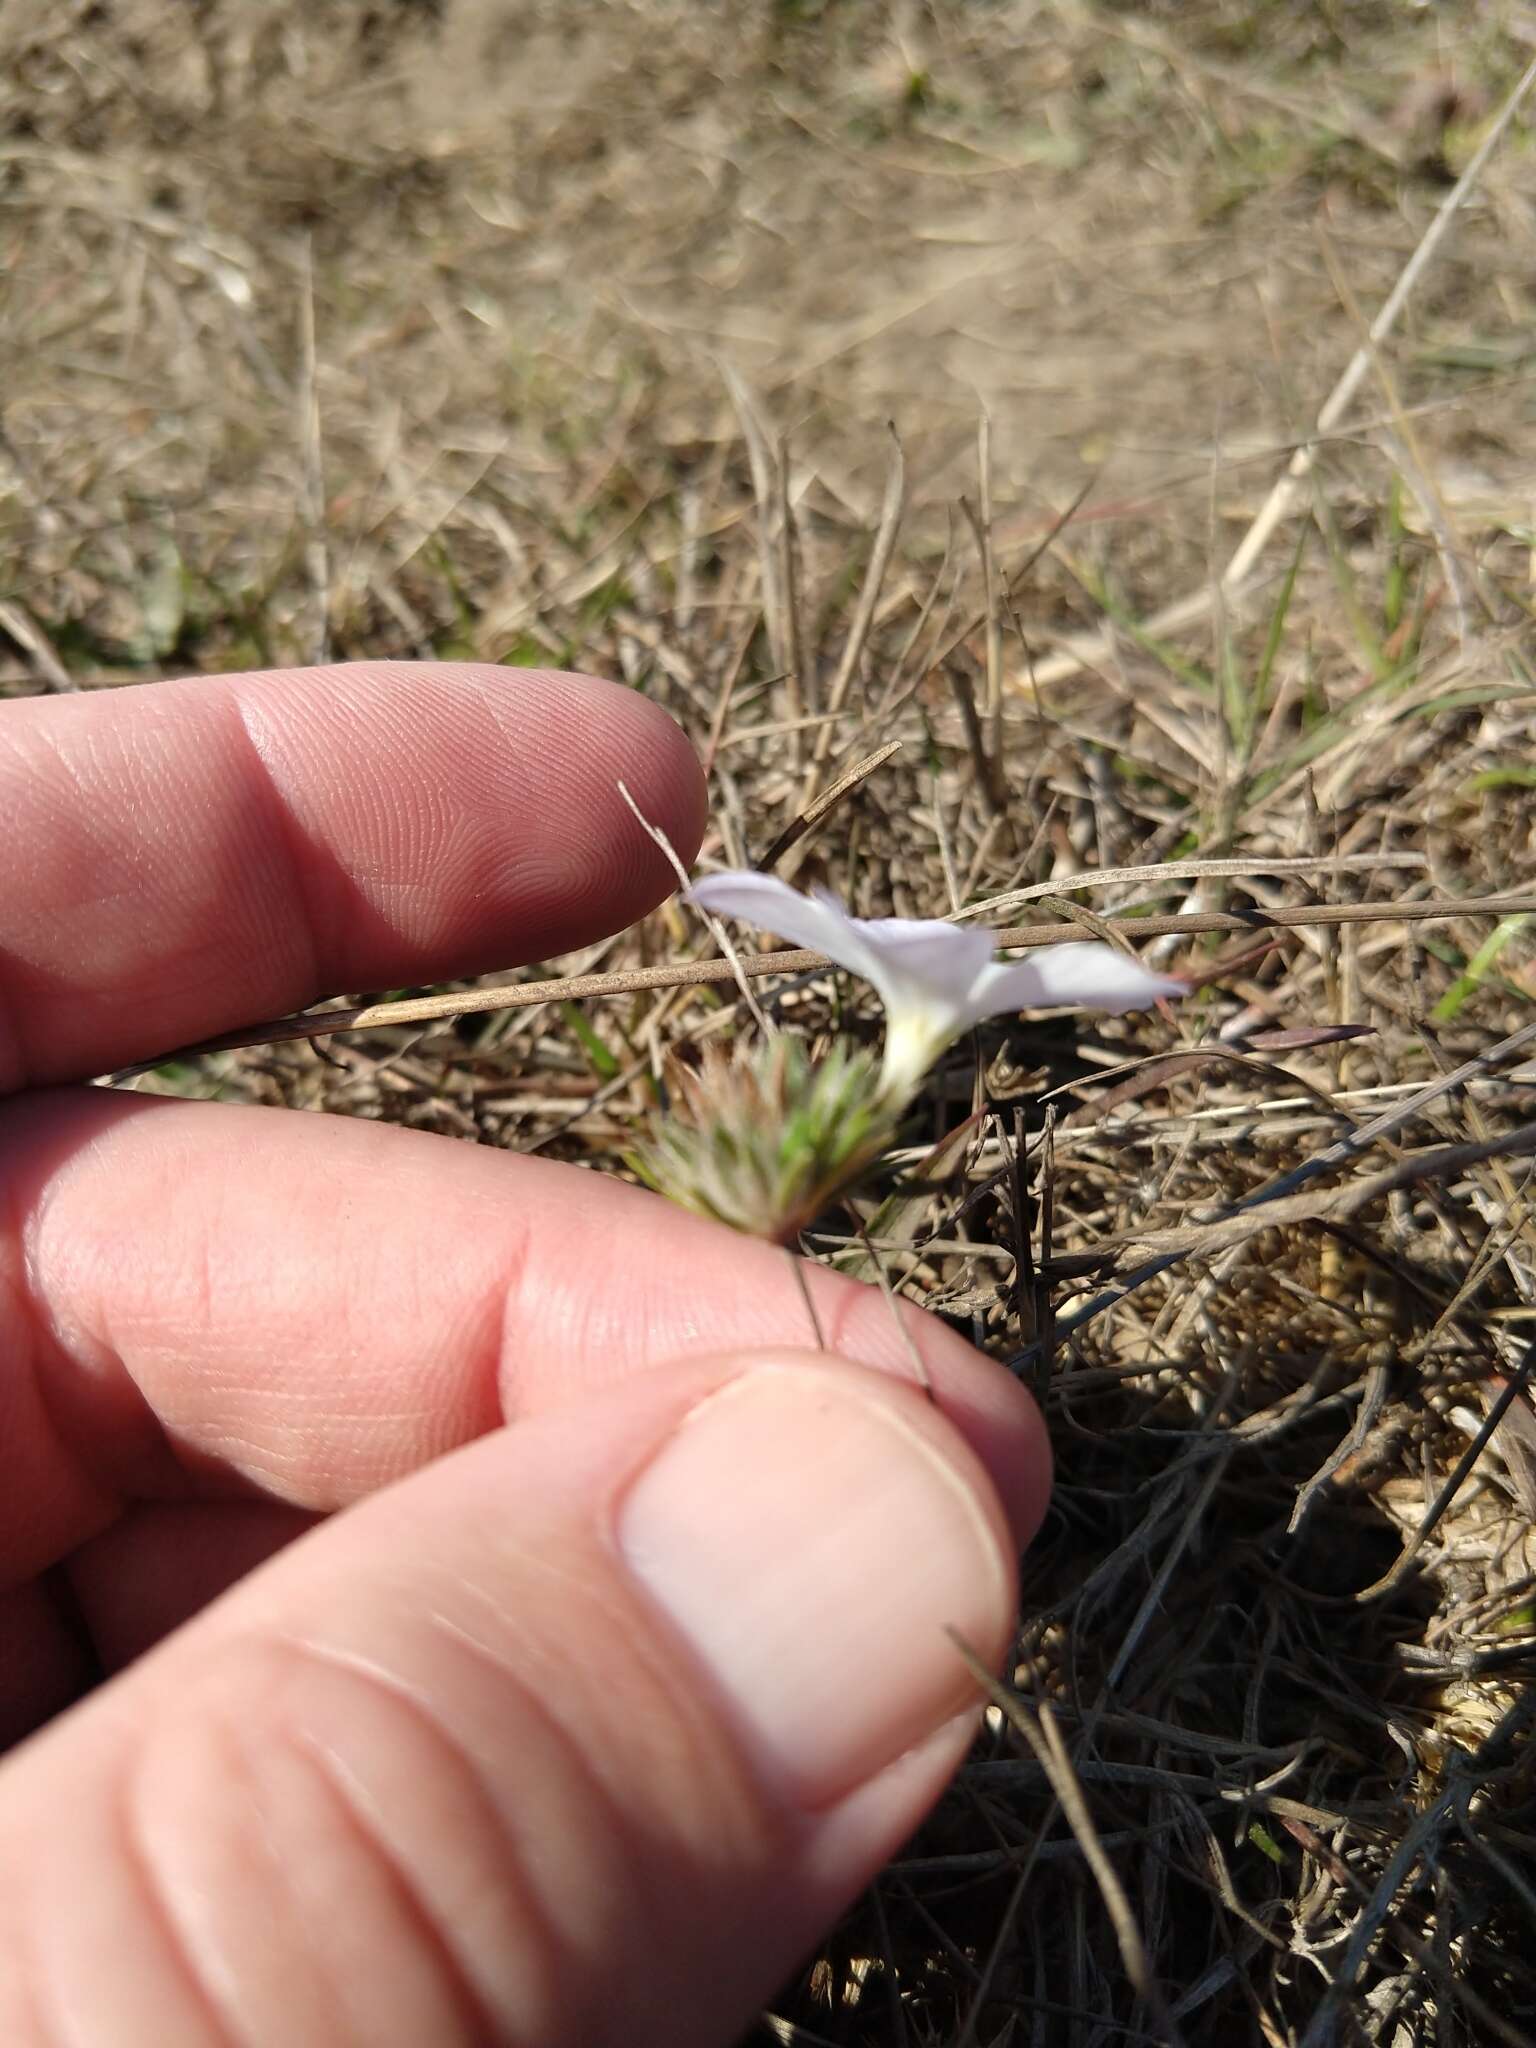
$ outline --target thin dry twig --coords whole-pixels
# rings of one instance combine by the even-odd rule
[[[770,872],[781,862],[787,852],[822,823],[843,799],[902,749],[902,740],[892,740],[871,755],[853,765],[828,788],[806,806],[777,836],[769,847],[752,865],[759,871]]]
[[[1181,860],[1105,869],[1088,869],[1069,877],[1037,883],[971,904],[954,913],[956,921],[998,914],[1047,897],[1067,895],[1084,890],[1143,885],[1155,888],[1178,880],[1243,877],[1255,875],[1279,876],[1424,869],[1429,863],[1425,854],[1394,851],[1357,855],[1284,856]]]
[[[67,670],[48,636],[26,610],[19,603],[0,601],[0,633],[5,633],[31,657],[37,674],[48,688],[60,692],[74,692],[78,686]]]
[[[967,658],[963,650],[956,650],[942,666],[952,691],[977,779],[994,819],[1001,819],[1007,812],[1008,792],[999,757],[988,746],[982,715],[978,710]]]
[[[765,1037],[772,1037],[775,1029],[757,1001],[745,973],[742,961],[720,920],[700,908],[700,913],[724,956],[724,960],[754,1021]],[[688,890],[690,882],[688,871],[665,832],[647,819],[624,782],[620,780],[617,785],[619,794],[642,828],[663,853],[672,867],[684,892]]]
[[[901,1313],[896,1292],[877,1249],[861,1222],[858,1233],[891,1316],[913,1366],[915,1377],[930,1403],[935,1401],[933,1384],[920,1350],[910,1328]]]
[[[813,1335],[813,1348],[818,1352],[824,1352],[827,1348],[820,1320],[810,1288],[807,1270],[807,1261],[789,1244],[783,1248],[790,1262],[793,1277]]]
[[[905,498],[905,459],[897,431],[893,424],[887,425],[891,443],[884,492],[874,543],[838,664],[828,689],[826,711],[831,720],[840,715],[866,645],[899,534]],[[830,722],[817,739],[813,764],[819,769],[831,751],[833,727]],[[802,796],[802,805],[808,799],[809,791]]]
[[[826,693],[825,722],[816,733],[810,764],[800,787],[797,808],[802,818],[817,808],[817,786],[832,749],[837,726],[843,714],[848,692],[864,651],[899,534],[905,495],[905,459],[895,426],[889,427],[891,445],[882,507],[871,554],[839,662]],[[790,824],[784,852],[791,854],[785,876],[792,879],[802,856],[791,851],[803,833]],[[784,853],[763,864],[774,866]]]
[[[720,370],[736,412],[746,448],[759,515],[757,529],[763,612],[775,668],[784,675],[789,717],[797,719],[804,713],[801,680],[794,664],[794,648],[783,581],[784,557],[774,538],[781,502],[773,456],[754,402],[734,367],[727,363]]]
[[[1173,2019],[1151,1967],[1141,1929],[1117,1871],[1107,1855],[1077,1775],[1048,1704],[1043,1703],[1032,1712],[1018,1696],[1000,1683],[964,1640],[950,1632],[963,1659],[994,1704],[1029,1747],[1049,1784],[1053,1798],[1066,1819],[1098,1886],[1113,1928],[1127,1976],[1158,2022],[1161,2038],[1173,2048],[1184,2039]]]
[[[978,427],[978,504],[975,513],[961,500],[977,539],[982,568],[983,604],[985,610],[986,747],[993,759],[1001,757],[1003,738],[1002,616],[998,597],[993,529],[991,418],[983,408]]]
[[[800,572],[798,538],[790,489],[790,455],[787,437],[780,437],[776,453],[775,470],[777,485],[779,580],[784,610],[784,664],[788,715],[793,727],[792,746],[794,759],[798,764],[803,746],[802,717],[819,715],[819,705],[803,630],[800,603]]]

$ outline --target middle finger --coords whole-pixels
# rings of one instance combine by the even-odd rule
[[[600,1174],[379,1125],[283,1112],[83,1091],[35,1099],[5,1112],[1,1202],[19,1222],[19,1256],[9,1289],[0,1264],[0,1353],[31,1343],[34,1402],[13,1419],[0,1472],[0,1568],[39,1570],[105,1525],[125,1499],[217,1498],[252,1492],[311,1511],[339,1507],[504,1421],[532,1414],[668,1358],[810,1340],[804,1306],[783,1251],[730,1233]],[[904,1310],[905,1333],[877,1290],[810,1269],[826,1343],[846,1357],[911,1376],[914,1339],[940,1402],[970,1439],[1026,1533],[1044,1490],[1045,1447],[1034,1406],[1009,1377],[922,1311]]]

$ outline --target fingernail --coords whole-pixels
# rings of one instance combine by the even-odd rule
[[[805,1363],[756,1366],[699,1405],[643,1471],[620,1507],[616,1535],[628,1565],[700,1659],[730,1706],[759,1767],[799,1804],[820,1807],[865,1781],[977,1696],[954,1636],[986,1659],[999,1655],[1012,1619],[1012,1568],[971,1478],[859,1374]]]

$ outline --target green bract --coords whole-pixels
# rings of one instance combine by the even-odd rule
[[[699,1070],[681,1072],[671,1113],[654,1119],[647,1138],[630,1162],[647,1183],[682,1206],[752,1235],[788,1243],[891,1143],[898,1106],[890,1103],[880,1087],[879,1066],[872,1056],[838,1039],[821,1061],[812,1064],[800,1040],[782,1034],[750,1053],[732,1056],[711,1048]]]

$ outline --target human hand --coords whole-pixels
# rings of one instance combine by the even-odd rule
[[[11,2048],[205,2045],[724,2042],[923,1815],[966,1748],[976,1701],[948,1628],[996,1661],[1012,1630],[1015,1556],[1041,1514],[1049,1477],[1039,1417],[1015,1382],[917,1310],[903,1315],[936,1393],[929,1405],[882,1296],[816,1268],[809,1277],[832,1356],[803,1355],[804,1309],[782,1256],[598,1175],[376,1124],[59,1085],[337,991],[443,978],[548,955],[624,927],[673,885],[614,789],[620,776],[686,855],[697,848],[705,804],[697,764],[669,719],[631,692],[584,678],[469,666],[372,665],[176,683],[0,706],[0,1091],[0,1415],[0,1740],[40,1731],[0,1766],[0,2038]]]

